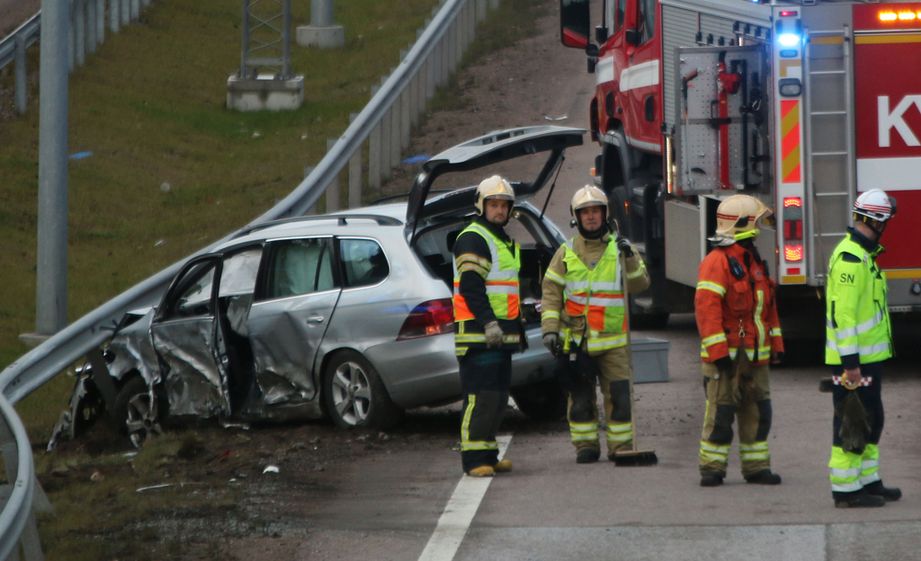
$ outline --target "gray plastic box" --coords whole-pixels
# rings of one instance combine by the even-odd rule
[[[667,382],[669,378],[668,373],[668,359],[669,341],[660,339],[645,337],[631,337],[631,349],[634,383]]]

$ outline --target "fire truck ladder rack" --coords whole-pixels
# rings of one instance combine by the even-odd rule
[[[824,284],[827,260],[835,243],[845,235],[855,191],[855,141],[854,137],[853,92],[850,33],[847,25],[843,29],[826,31],[807,30],[807,40],[804,59],[805,87],[805,105],[808,122],[805,144],[806,195],[810,202],[812,220],[808,221],[807,237],[811,240],[812,257],[809,261],[808,276]]]

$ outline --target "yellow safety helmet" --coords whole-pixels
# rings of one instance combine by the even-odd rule
[[[514,206],[515,194],[513,189],[507,180],[498,175],[493,175],[481,181],[476,190],[475,197],[475,207],[478,215],[483,215],[484,211],[484,200],[491,198],[510,201]]]
[[[773,214],[772,210],[756,198],[748,195],[733,195],[723,200],[717,208],[717,216],[716,237],[729,240],[739,241],[757,236],[759,232],[758,225],[761,220]]]
[[[571,201],[570,208],[571,214],[575,216],[576,211],[580,209],[592,206],[604,206],[605,216],[607,216],[608,206],[608,199],[604,192],[598,187],[591,185],[586,185],[578,190],[574,193]]]

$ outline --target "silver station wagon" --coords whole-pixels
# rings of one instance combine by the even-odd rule
[[[104,413],[137,447],[167,419],[217,418],[225,422],[328,417],[339,426],[393,427],[407,408],[448,403],[462,397],[453,340],[452,285],[453,241],[472,218],[475,186],[439,188],[455,175],[524,156],[541,158],[536,178],[529,182],[509,177],[518,197],[507,230],[522,246],[521,293],[528,349],[513,356],[512,395],[518,408],[531,418],[559,418],[565,411],[564,397],[553,377],[553,358],[540,343],[539,310],[541,276],[556,248],[565,240],[557,227],[529,202],[554,177],[566,148],[582,144],[583,129],[542,126],[506,130],[472,139],[436,155],[423,165],[407,199],[325,215],[291,218],[248,228],[213,252],[191,258],[173,280],[158,306],[126,315],[111,339],[80,372],[70,406],[62,415],[49,447],[60,437],[73,437]]]

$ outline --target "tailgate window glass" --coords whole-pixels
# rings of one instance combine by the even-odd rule
[[[268,267],[267,298],[277,298],[301,295],[328,290],[335,288],[329,238],[316,238],[312,239],[286,240],[273,243],[271,262]]]
[[[366,286],[376,284],[385,279],[389,273],[389,266],[382,248],[376,241],[367,239],[340,239],[340,250],[343,267],[345,286],[349,287]]]

